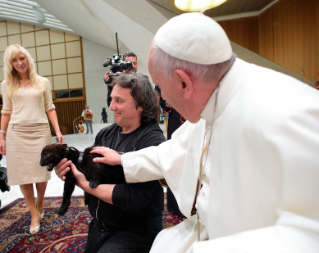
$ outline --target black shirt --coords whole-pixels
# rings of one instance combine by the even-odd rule
[[[89,210],[92,216],[98,219],[105,227],[115,229],[124,229],[138,226],[143,227],[147,230],[152,231],[155,226],[157,229],[162,222],[162,213],[164,206],[164,196],[162,187],[157,180],[149,182],[130,184],[118,184],[114,187],[112,197],[113,205],[104,202],[92,195],[87,194],[89,197],[88,202]],[[121,127],[115,124],[101,130],[96,137],[94,146],[106,146],[121,152],[127,152],[140,149],[151,146],[156,146],[165,141],[165,138],[156,120],[142,125],[131,133],[125,134],[120,134]],[[114,166],[114,169],[122,169],[122,166]]]

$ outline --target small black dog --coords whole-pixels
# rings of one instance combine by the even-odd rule
[[[72,147],[68,147],[67,144],[51,144],[44,147],[41,154],[40,166],[47,166],[47,171],[52,171],[55,166],[64,158],[71,160],[78,170],[84,174],[89,182],[90,188],[96,188],[100,184],[113,184],[124,183],[125,181],[123,170],[119,170],[116,166],[111,166],[101,163],[96,163],[92,161],[96,157],[103,157],[98,154],[91,154],[93,147],[86,148],[83,153],[77,150],[78,149]],[[64,215],[68,209],[70,205],[70,200],[76,184],[76,179],[71,169],[65,176],[66,178],[64,186],[63,198],[62,203],[58,211],[58,215]]]

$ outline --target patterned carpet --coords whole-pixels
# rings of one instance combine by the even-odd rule
[[[88,225],[92,218],[84,204],[83,196],[77,196],[71,198],[71,204],[66,216],[61,217],[57,215],[58,208],[61,204],[62,197],[47,197],[44,202],[45,212],[45,216],[41,223],[41,231],[33,236],[29,234],[30,218],[30,212],[23,198],[18,199],[11,203],[7,206],[0,210],[0,252],[30,252],[35,253],[39,252],[43,253],[74,252],[83,252],[85,247],[88,230]],[[163,225],[165,228],[174,226],[182,221],[183,219],[169,212],[165,209],[163,213]]]

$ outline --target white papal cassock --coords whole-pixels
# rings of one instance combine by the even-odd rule
[[[165,178],[176,198],[182,212],[189,218],[175,227],[163,230],[157,237],[150,252],[219,252],[303,252],[319,252],[319,92],[291,77],[237,59],[232,67],[223,79],[219,87],[219,91],[214,93],[201,114],[201,119],[197,124],[186,123],[174,133],[172,139],[158,146],[123,154],[123,166],[127,182],[131,183],[148,181]],[[204,186],[200,191],[197,200],[197,207],[202,224],[201,242],[196,242],[197,236],[193,229],[197,218],[190,215],[195,195],[206,124],[212,128],[212,133],[207,160],[204,170]]]

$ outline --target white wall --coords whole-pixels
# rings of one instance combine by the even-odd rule
[[[102,107],[106,107],[107,112],[108,116],[108,122],[113,122],[113,113],[109,109],[106,102],[107,94],[107,85],[103,82],[103,78],[104,74],[108,71],[110,67],[103,67],[102,65],[106,58],[111,56],[116,53],[111,49],[102,46],[96,43],[89,40],[82,38],[83,50],[84,72],[85,77],[86,93],[87,104],[89,105],[92,110],[94,114],[93,119],[93,123],[101,123],[101,117]]]

